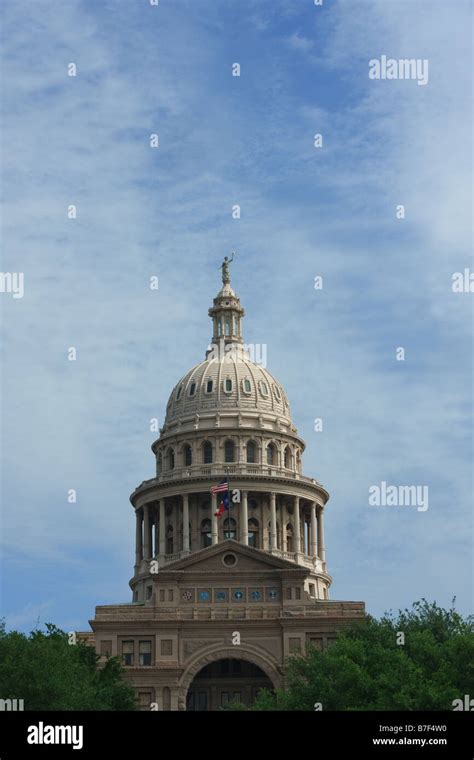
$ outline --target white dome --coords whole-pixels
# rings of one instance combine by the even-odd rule
[[[232,410],[272,414],[281,418],[287,423],[291,423],[291,418],[288,399],[282,386],[264,367],[250,360],[245,352],[231,352],[224,358],[209,357],[189,370],[176,385],[171,394],[167,405],[165,426],[181,417],[196,413],[223,412]]]

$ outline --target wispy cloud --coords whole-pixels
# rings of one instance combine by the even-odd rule
[[[288,38],[288,43],[291,48],[305,52],[306,52],[312,49],[314,45],[313,41],[301,35],[297,32],[293,32]]]

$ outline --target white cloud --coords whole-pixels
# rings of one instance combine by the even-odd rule
[[[303,52],[307,52],[311,50],[314,45],[313,41],[301,35],[297,32],[293,32],[287,40],[289,45],[292,49],[298,50]]]

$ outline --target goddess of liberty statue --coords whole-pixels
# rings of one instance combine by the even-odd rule
[[[225,255],[224,260],[220,267],[222,275],[222,280],[223,284],[230,284],[230,270],[229,266],[233,259],[236,251],[232,251],[232,255],[230,259]]]

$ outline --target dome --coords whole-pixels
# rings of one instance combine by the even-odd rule
[[[291,418],[288,399],[282,386],[270,373],[267,369],[251,360],[242,346],[238,351],[234,346],[234,350],[226,351],[224,355],[216,357],[211,355],[188,371],[175,386],[168,401],[166,413],[165,426],[179,418],[193,414],[201,414],[231,411],[240,411],[271,414],[280,418],[287,424],[291,422]]]
[[[225,417],[228,426],[232,424],[279,430],[296,434],[296,429],[292,422],[288,399],[283,387],[265,367],[266,346],[244,343],[242,333],[242,322],[245,312],[230,283],[229,265],[231,260],[226,257],[222,266],[222,287],[213,300],[213,306],[207,310],[213,325],[212,339],[205,354],[205,359],[190,369],[174,387],[167,404],[165,422],[160,430],[161,436],[187,431],[191,426],[195,430],[211,426],[219,427]]]
[[[213,336],[204,360],[188,371],[175,386],[168,401],[163,432],[191,415],[208,416],[229,413],[244,413],[249,416],[271,415],[276,422],[292,427],[288,398],[282,386],[263,365],[252,359],[260,353],[261,346],[244,345],[241,324],[245,313],[230,283],[229,267],[230,261],[226,256],[221,268],[223,286],[213,300],[213,306],[207,311],[213,322]]]

